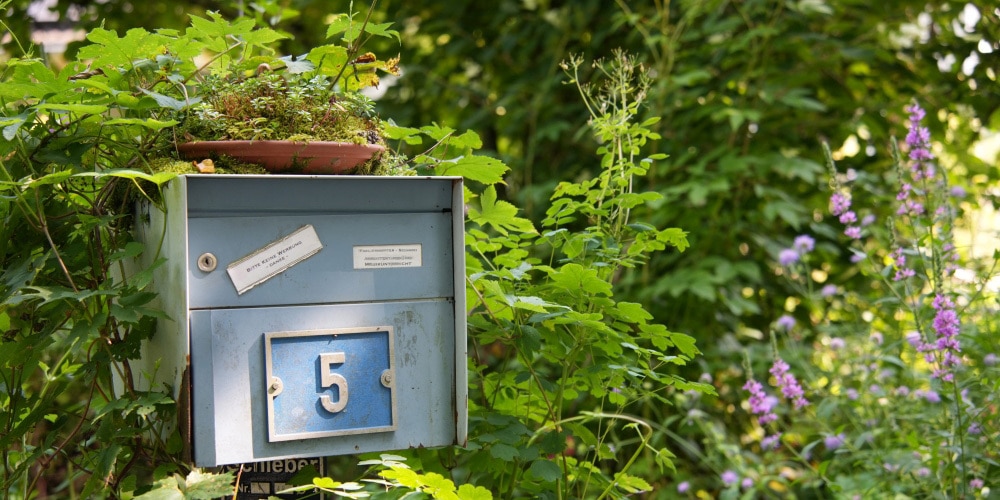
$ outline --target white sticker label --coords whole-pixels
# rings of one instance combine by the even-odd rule
[[[313,226],[306,225],[291,234],[272,243],[234,262],[227,267],[227,271],[237,291],[241,295],[257,285],[262,283],[319,252],[323,247]]]
[[[403,245],[388,245],[354,246],[353,251],[354,269],[406,268],[422,266],[422,244],[405,244]]]

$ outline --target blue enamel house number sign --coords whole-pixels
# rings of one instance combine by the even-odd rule
[[[393,361],[393,327],[385,326],[370,328],[266,333],[265,340],[269,441],[283,441],[319,437],[391,431],[395,430],[396,414]],[[285,380],[296,383],[286,385]]]
[[[168,319],[160,320],[152,338],[142,346],[142,358],[133,370],[137,387],[170,387],[181,411],[177,424],[194,464],[201,467],[465,444],[467,432],[467,364],[464,269],[464,207],[462,178],[195,174],[177,177],[165,186],[162,206],[139,205],[135,236],[167,260],[155,270],[153,285]],[[155,252],[146,252],[136,264],[149,266]]]

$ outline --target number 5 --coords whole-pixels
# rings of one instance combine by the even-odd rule
[[[346,360],[344,352],[337,352],[333,353],[320,353],[321,388],[325,389],[331,387],[336,387],[338,390],[338,400],[335,404],[329,395],[324,395],[320,396],[320,401],[323,408],[332,413],[337,413],[341,411],[346,407],[348,400],[348,385],[346,379],[340,374],[332,373],[331,368],[333,364],[343,364]]]

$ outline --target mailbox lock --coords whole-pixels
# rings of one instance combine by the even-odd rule
[[[217,258],[211,253],[206,252],[199,256],[197,262],[198,268],[202,271],[207,273],[215,270],[217,266]]]
[[[393,376],[392,371],[387,369],[383,371],[381,375],[380,380],[383,386],[391,388],[393,380]]]

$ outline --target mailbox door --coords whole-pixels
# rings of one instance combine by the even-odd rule
[[[454,303],[447,299],[374,303],[198,310],[190,312],[195,464],[207,466],[291,457],[321,456],[455,444],[457,439]]]

